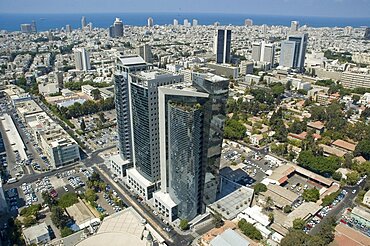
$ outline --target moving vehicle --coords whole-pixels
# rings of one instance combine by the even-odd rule
[[[9,184],[17,182],[19,180],[15,177],[13,178],[8,179],[7,183]]]

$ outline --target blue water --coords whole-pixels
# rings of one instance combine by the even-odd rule
[[[366,26],[370,26],[370,18],[343,18],[311,17],[289,16],[268,16],[258,15],[236,14],[202,13],[114,13],[98,13],[94,14],[91,13],[87,14],[0,14],[0,30],[16,31],[20,30],[20,24],[29,23],[34,19],[37,23],[37,28],[40,31],[64,27],[69,24],[74,28],[80,28],[82,15],[86,16],[87,22],[92,22],[94,27],[99,27],[106,28],[110,26],[116,17],[120,17],[123,21],[125,25],[143,26],[147,24],[147,19],[150,15],[154,19],[154,23],[159,25],[172,24],[175,17],[182,24],[184,19],[198,19],[199,25],[210,25],[217,21],[224,25],[243,25],[244,19],[249,18],[253,20],[255,25],[260,25],[264,24],[271,25],[282,25],[289,26],[291,20],[298,20],[301,25],[306,25],[314,27],[340,27],[351,26],[355,27]]]

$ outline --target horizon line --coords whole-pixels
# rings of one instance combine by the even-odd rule
[[[153,12],[147,11],[140,11],[118,12],[62,12],[58,12],[60,13],[54,12],[28,12],[30,13],[24,12],[1,12],[0,10],[0,14],[13,14],[36,15],[43,15],[41,14],[52,15],[79,14],[83,15],[98,14],[218,14],[241,15],[245,15],[247,19],[249,17],[247,15],[252,16],[258,16],[281,17],[301,17],[305,18],[309,17],[324,18],[334,18],[357,19],[370,19],[370,16],[332,16],[312,15],[289,15],[281,14],[283,15],[275,14],[265,14],[237,13],[233,12],[233,13],[228,12],[210,11],[190,11],[192,12],[186,11],[181,12],[173,11],[157,11]]]

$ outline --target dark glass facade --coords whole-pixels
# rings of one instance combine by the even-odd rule
[[[209,194],[205,190],[205,182],[206,173],[210,173],[215,179],[218,186],[219,169],[224,128],[226,117],[226,103],[228,96],[228,91],[229,81],[226,79],[213,81],[208,79],[201,75],[194,74],[194,78],[192,87],[198,92],[203,93],[209,97],[199,96],[186,96],[181,94],[181,89],[170,94],[165,94],[165,102],[166,108],[165,112],[166,124],[165,137],[166,135],[166,163],[167,167],[166,182],[171,197],[178,205],[178,217],[190,220],[199,214],[204,213],[206,205],[214,201],[209,201],[210,197],[216,197],[217,188],[213,190],[215,194]]]
[[[231,30],[225,30],[219,29],[221,30],[217,30],[216,43],[217,41],[216,52],[216,63],[230,63],[231,49]]]
[[[201,194],[199,182],[201,182],[201,170],[202,136],[203,114],[201,109],[196,105],[200,104],[177,103],[170,103],[168,107],[168,116],[169,114],[168,129],[169,135],[168,142],[171,149],[169,156],[170,167],[169,172],[169,181],[170,193],[180,201],[177,207],[177,216],[181,218],[194,218],[199,212],[199,203]]]

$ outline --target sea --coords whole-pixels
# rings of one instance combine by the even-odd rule
[[[370,18],[319,17],[297,16],[276,16],[239,14],[205,13],[96,13],[78,14],[74,13],[64,14],[30,14],[0,13],[0,30],[15,31],[19,31],[21,24],[30,23],[35,19],[38,31],[46,31],[52,29],[59,29],[69,24],[75,29],[81,27],[81,17],[85,15],[87,23],[91,22],[93,27],[108,28],[114,21],[116,17],[120,17],[125,25],[143,26],[147,24],[148,17],[152,17],[155,24],[161,25],[172,24],[174,19],[178,19],[179,23],[182,24],[185,18],[191,22],[192,19],[197,19],[199,25],[211,25],[217,21],[222,25],[243,25],[246,18],[252,19],[255,25],[278,25],[289,26],[291,21],[295,20],[299,21],[300,25],[306,25],[312,27],[341,27],[350,26],[355,27],[370,26]]]

